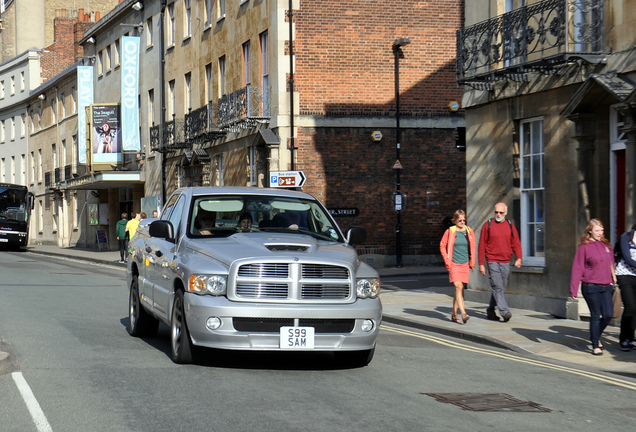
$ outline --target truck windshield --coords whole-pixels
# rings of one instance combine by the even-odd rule
[[[222,236],[228,236],[237,232],[244,233],[260,231],[282,231],[309,234],[317,238],[334,241],[343,241],[336,224],[326,210],[316,201],[308,199],[273,196],[257,196],[245,195],[243,196],[202,196],[195,199],[191,208],[188,229],[189,235],[193,237]]]
[[[0,185],[0,219],[5,220],[12,220],[18,222],[26,222],[28,218],[27,187],[17,186]]]

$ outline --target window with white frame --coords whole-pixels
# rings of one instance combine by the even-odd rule
[[[2,120],[0,120],[0,143],[4,143],[6,139],[6,137],[5,122]]]
[[[175,36],[175,26],[174,7],[174,3],[167,6],[167,28],[168,42],[167,44],[168,48],[174,46],[176,37]]]
[[[545,240],[544,153],[543,130],[543,119],[537,118],[521,121],[520,126],[521,190],[521,241],[524,257],[524,263],[530,265],[545,265]]]
[[[26,72],[22,71],[20,73],[20,91],[22,92],[24,91],[26,86],[25,81],[25,73]]]
[[[4,80],[1,80],[0,83],[0,99],[4,99],[5,97],[5,85]]]
[[[205,6],[204,11],[205,17],[204,15],[205,21],[205,28],[209,28],[212,24],[212,6],[213,0],[205,0]]]
[[[146,20],[145,26],[146,44],[147,47],[151,47],[153,44],[153,21],[152,17],[151,17]]]
[[[154,89],[150,89],[149,91],[148,89],[147,109],[148,113],[147,117],[148,125],[153,126],[154,126],[155,119],[154,114],[155,107],[154,94]]]
[[[43,164],[42,153],[42,149],[38,149],[38,163],[37,174],[38,182],[40,183],[42,182],[43,174]]]
[[[191,36],[191,0],[184,0],[184,37],[186,38]]]
[[[191,80],[191,73],[189,72],[185,74],[184,79],[184,87],[185,97],[184,110],[186,114],[189,113],[192,107],[191,100],[191,87],[192,89]]]
[[[10,94],[12,97],[15,93],[15,77],[13,76],[11,76],[10,81]]]
[[[226,68],[225,61],[225,56],[221,56],[223,57],[220,57],[218,62],[219,68],[218,84],[219,94],[219,98],[225,94],[225,72]]]
[[[15,140],[15,117],[11,117],[9,120],[10,134],[10,140],[13,141]]]
[[[111,45],[108,45],[105,50],[104,61],[105,65],[104,63],[105,70],[106,72],[110,72],[111,68]]]
[[[51,123],[52,125],[56,123],[56,102],[57,104],[56,98],[52,98],[50,102],[51,116]]]
[[[71,114],[75,114],[77,111],[76,93],[76,89],[74,85],[71,89],[71,101],[72,105],[71,110]]]
[[[64,119],[66,116],[66,106],[65,108],[66,94],[63,92],[62,91],[60,98],[60,119]]]
[[[20,124],[20,134],[21,138],[24,138],[26,135],[26,113],[22,113],[20,119],[21,119]]]
[[[21,175],[20,184],[21,184],[27,185],[27,180],[26,155],[21,153],[20,160]]]
[[[226,7],[225,0],[217,0],[218,9],[218,13],[217,20],[219,20],[225,18],[226,11]]]
[[[260,34],[261,63],[261,67],[262,75],[261,79],[262,93],[262,110],[263,116],[270,116],[269,107],[269,64],[268,41],[268,32],[266,31]]]
[[[100,51],[97,55],[96,60],[97,72],[98,76],[102,76],[103,74],[103,64],[102,60],[103,56],[103,51]]]
[[[243,43],[242,47],[243,55],[243,78],[245,87],[251,83],[250,75],[251,77],[250,68],[250,41],[246,41],[248,42]]]
[[[29,160],[30,164],[30,184],[33,184],[35,180],[36,172],[35,153],[31,151]]]
[[[16,171],[15,160],[15,156],[12,155],[11,158],[11,168],[10,166],[11,172],[11,183],[16,183]]]
[[[176,107],[175,82],[175,80],[171,80],[170,82],[169,80],[169,110],[168,114],[172,119],[176,113],[175,111]]]

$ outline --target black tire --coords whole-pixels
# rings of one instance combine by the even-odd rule
[[[193,362],[194,348],[191,341],[185,317],[184,308],[184,292],[178,289],[175,293],[171,317],[171,330],[170,334],[171,346],[171,356],[174,363],[181,364],[188,364]]]
[[[350,367],[362,367],[366,366],[370,363],[374,356],[375,346],[373,348],[368,350],[354,351],[338,351],[334,352],[335,357],[338,362],[345,366]]]
[[[131,335],[135,337],[145,337],[155,336],[158,329],[159,322],[145,310],[141,303],[138,286],[138,277],[135,275],[132,280],[130,288],[129,301],[129,323],[128,328]]]

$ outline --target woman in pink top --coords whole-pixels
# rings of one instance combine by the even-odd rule
[[[577,249],[573,263],[571,276],[570,291],[572,298],[577,298],[580,283],[582,292],[590,311],[590,334],[594,356],[603,354],[600,336],[611,320],[613,313],[613,304],[612,299],[614,278],[613,274],[614,254],[612,246],[604,236],[604,229],[601,221],[597,219],[591,219],[584,231]]]

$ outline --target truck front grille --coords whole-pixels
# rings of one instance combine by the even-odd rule
[[[240,265],[236,271],[234,293],[237,300],[255,301],[302,301],[311,302],[353,300],[353,287],[354,283],[351,279],[351,273],[348,267],[324,264],[292,262],[294,263],[252,263]]]
[[[295,320],[283,318],[247,318],[235,317],[233,320],[233,326],[236,331],[255,333],[280,333],[280,328],[284,326],[293,326]],[[355,319],[299,319],[299,327],[314,327],[316,334],[351,333],[354,329],[355,323]]]

